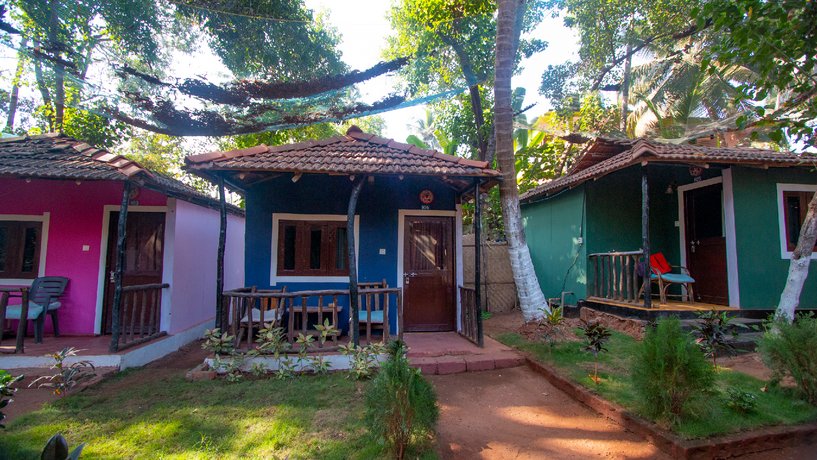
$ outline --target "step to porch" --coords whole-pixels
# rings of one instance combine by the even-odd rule
[[[427,375],[440,375],[491,370],[521,366],[525,362],[523,357],[508,347],[488,337],[484,337],[484,347],[481,348],[453,332],[443,333],[405,333],[404,339],[409,349],[408,356],[411,365]]]

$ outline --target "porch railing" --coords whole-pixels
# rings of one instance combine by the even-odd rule
[[[320,290],[285,292],[278,290],[258,290],[254,288],[242,288],[224,292],[224,304],[228,319],[230,334],[236,337],[236,346],[240,346],[242,342],[252,344],[254,332],[268,324],[283,328],[290,343],[294,343],[299,334],[318,336],[320,332],[314,327],[327,321],[337,329],[342,329],[339,319],[341,311],[348,308],[349,290]],[[382,329],[382,340],[387,341],[391,335],[390,326],[388,319],[393,308],[397,309],[398,325],[403,325],[402,288],[373,288],[359,290],[358,308],[360,313],[360,326],[365,328],[365,341],[372,343],[374,329]],[[316,340],[315,346],[321,349],[337,348],[339,337],[332,334],[325,345]],[[402,339],[402,328],[398,332],[398,338]]]
[[[480,314],[476,299],[476,290],[472,288],[460,286],[461,312],[461,329],[460,334],[472,342],[480,346],[480,340],[478,316]]]
[[[120,320],[119,350],[146,342],[165,334],[164,332],[160,331],[162,290],[169,287],[169,284],[150,284],[127,286],[122,288],[122,298]]]
[[[597,253],[589,255],[589,269],[590,279],[588,283],[588,292],[589,296],[629,303],[640,303],[639,294],[642,282],[642,277],[639,273],[638,267],[644,251],[637,251]]]

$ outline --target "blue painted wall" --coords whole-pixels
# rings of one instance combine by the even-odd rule
[[[245,281],[247,285],[262,288],[270,288],[273,213],[346,215],[352,184],[347,176],[303,175],[299,181],[291,182],[292,174],[284,174],[279,177],[257,185],[246,192],[246,234]],[[389,286],[397,286],[398,214],[399,209],[420,209],[419,193],[426,188],[435,194],[434,202],[428,207],[433,210],[455,210],[457,196],[453,190],[439,181],[432,178],[407,176],[402,181],[395,177],[378,176],[373,183],[367,182],[362,189],[357,208],[359,223],[358,278],[360,282],[387,280]],[[348,283],[306,283],[284,282],[276,285],[276,289],[284,285],[289,292],[301,290],[322,289],[347,289]],[[390,329],[396,332],[397,322],[396,308],[390,308]],[[340,322],[344,329],[348,326],[348,302],[341,315]],[[386,249],[386,255],[379,255],[380,249]]]

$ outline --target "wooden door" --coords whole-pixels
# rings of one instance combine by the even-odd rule
[[[728,305],[728,280],[726,258],[726,241],[724,232],[722,198],[722,183],[686,191],[684,195],[686,250],[687,264],[691,275],[695,280],[694,288],[697,300],[715,304]]]
[[[128,212],[127,219],[123,281],[123,286],[160,283],[162,280],[165,216],[164,212]],[[110,219],[106,260],[106,284],[104,297],[103,324],[103,333],[111,334],[111,317],[114,293],[113,275],[116,264],[115,258],[118,234],[118,226],[119,212],[111,212]]]
[[[450,331],[455,329],[456,319],[456,307],[454,241],[454,222],[452,217],[406,216],[404,234],[405,235],[403,268],[404,310],[404,331]]]

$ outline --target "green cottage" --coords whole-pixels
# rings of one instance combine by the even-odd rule
[[[750,148],[728,148],[667,144],[652,140],[597,138],[584,152],[567,175],[541,185],[520,196],[527,240],[541,286],[548,298],[567,297],[567,304],[577,301],[614,310],[651,308],[681,311],[690,309],[719,307],[752,310],[775,309],[787,277],[789,262],[811,197],[817,189],[817,175],[813,170],[817,157]],[[662,254],[672,269],[659,287],[653,258],[652,296],[646,299],[642,291],[645,274],[645,255]],[[801,308],[817,308],[817,275],[807,279],[801,298]],[[695,281],[690,284],[667,283],[666,279],[688,281],[687,276]],[[662,287],[666,286],[666,299],[658,295]]]

